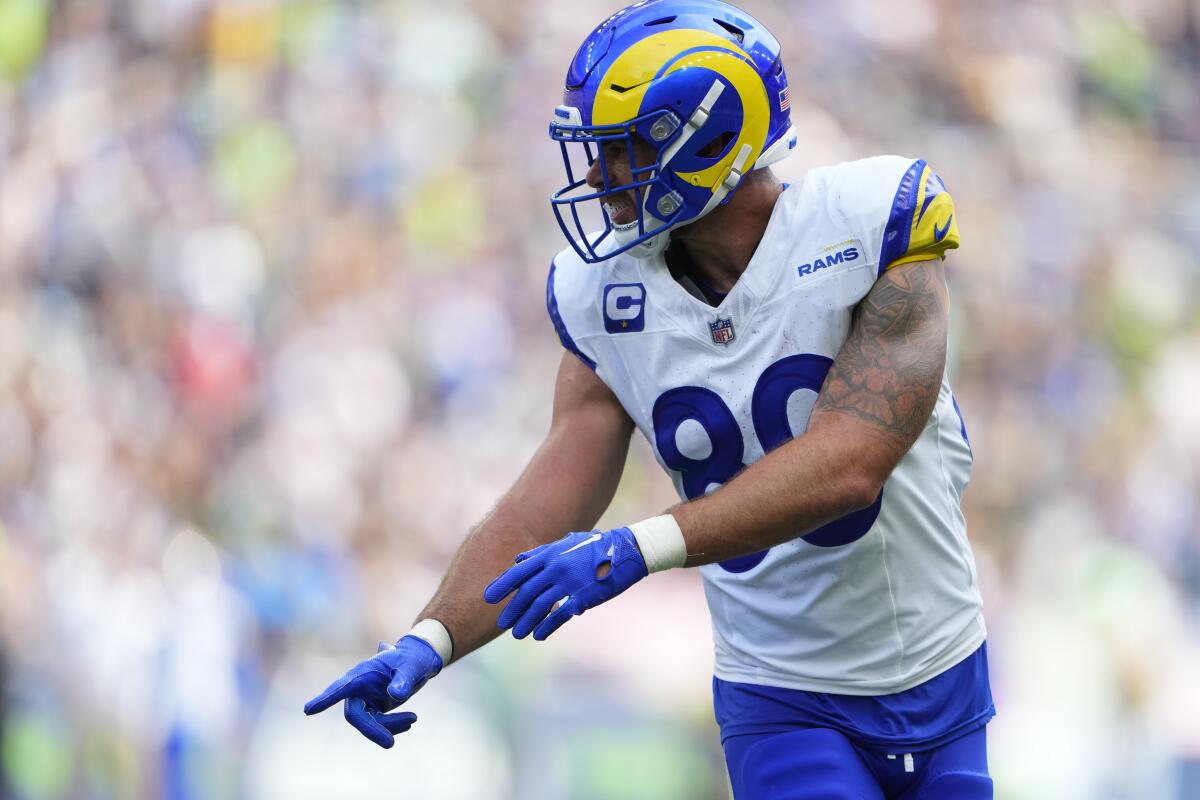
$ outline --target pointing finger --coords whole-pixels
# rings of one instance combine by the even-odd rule
[[[309,715],[320,713],[348,696],[346,689],[350,682],[349,676],[344,676],[329,685],[320,695],[306,703],[304,707],[304,714]]]

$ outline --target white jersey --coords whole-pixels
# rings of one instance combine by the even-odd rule
[[[644,434],[683,498],[694,498],[721,485],[768,450],[803,432],[825,375],[849,332],[852,312],[887,266],[940,257],[959,242],[952,199],[923,161],[883,156],[812,171],[781,194],[759,248],[727,297],[714,308],[672,277],[662,257],[640,260],[622,254],[595,266],[584,263],[568,249],[554,259],[546,292],[549,311],[563,344],[597,372]],[[876,695],[905,691],[953,666],[981,645],[985,632],[975,568],[959,500],[970,475],[971,450],[947,380],[927,425],[887,481],[875,505],[763,553],[701,567],[715,638],[715,674],[723,680],[841,694]]]

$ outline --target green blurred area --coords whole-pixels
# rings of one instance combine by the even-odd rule
[[[0,76],[10,81],[17,82],[35,65],[42,53],[45,45],[50,9],[49,0],[3,0],[0,4]]]

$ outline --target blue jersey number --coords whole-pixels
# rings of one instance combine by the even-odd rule
[[[668,467],[681,473],[684,493],[690,499],[702,496],[709,488],[722,485],[747,465],[743,462],[744,444],[741,430],[733,413],[719,395],[707,388],[687,386],[668,390],[659,397],[652,410],[656,444],[663,461]],[[770,365],[757,380],[751,399],[751,414],[755,432],[765,453],[794,437],[798,432],[792,430],[788,418],[788,401],[796,391],[804,388],[818,393],[832,363],[829,358],[811,353],[786,357]],[[845,545],[864,536],[878,517],[882,501],[882,491],[872,505],[836,520],[803,537],[810,544],[825,547]],[[678,446],[677,435],[682,424],[691,419],[702,427],[711,446],[707,455],[700,457],[685,455]],[[725,570],[736,573],[748,571],[763,561],[769,551],[765,550],[719,563]]]

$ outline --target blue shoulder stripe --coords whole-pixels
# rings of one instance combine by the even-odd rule
[[[552,259],[546,286],[546,304],[551,321],[563,347],[580,359],[587,366],[595,372],[597,366],[596,362],[588,357],[579,349],[570,335],[558,309],[558,305],[554,291],[554,280],[556,265]]]
[[[891,263],[904,256],[908,249],[909,241],[918,193],[918,183],[927,163],[922,159],[914,162],[905,173],[900,182],[894,198],[888,222],[884,232],[882,249],[879,260],[878,275],[881,277]]]

